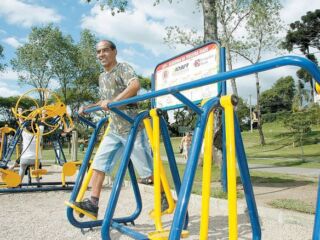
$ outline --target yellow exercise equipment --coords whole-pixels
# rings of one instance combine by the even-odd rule
[[[318,95],[319,93],[320,95],[320,86],[317,82],[315,88],[315,89]]]
[[[227,163],[228,199],[228,211],[229,215],[228,219],[229,227],[229,239],[234,240],[238,239],[237,213],[237,200],[236,177],[236,154],[235,149],[234,114],[234,108],[233,103],[232,96],[221,96],[220,103],[224,109],[225,113],[225,118],[226,134],[226,153]]]
[[[5,184],[1,184],[1,188],[3,187],[8,188],[6,187],[12,188],[16,187],[20,184],[21,180],[20,175],[17,173],[13,171],[6,169],[4,169],[0,168],[0,175],[4,183]]]
[[[47,89],[38,88],[28,91],[19,98],[14,108],[12,109],[13,113],[17,119],[22,119],[22,121],[30,121],[31,130],[23,129],[26,131],[34,135],[36,139],[36,155],[34,167],[31,170],[31,177],[36,177],[38,178],[47,173],[47,169],[39,169],[39,160],[40,140],[41,136],[49,135],[57,129],[62,124],[65,132],[69,132],[74,127],[73,122],[71,118],[68,114],[66,105],[53,93]],[[21,108],[22,102],[27,100],[33,104],[32,107],[19,113],[18,109]],[[39,126],[40,122],[47,127],[47,132],[41,132]],[[18,121],[19,125],[21,126],[23,122]]]
[[[40,122],[48,127],[48,131],[41,134],[44,136],[49,134],[55,131],[60,125],[62,123],[65,132],[69,132],[73,127],[73,122],[71,118],[68,114],[66,105],[59,99],[57,95],[51,92],[47,89],[40,89],[33,89],[27,92],[20,97],[17,102],[15,108],[12,109],[13,113],[18,120],[20,118],[24,121],[32,121],[30,125],[32,130],[31,134],[35,134],[37,125]],[[22,113],[18,113],[18,109],[23,105],[21,104],[24,100],[28,100],[29,102],[33,103],[32,107],[23,111]],[[22,125],[19,121],[19,125]]]
[[[156,109],[150,110],[150,115],[152,119],[153,127],[151,129],[150,121],[145,118],[144,122],[149,139],[153,151],[154,165],[154,204],[153,219],[154,217],[156,231],[148,233],[148,238],[151,239],[163,240],[168,238],[170,231],[169,229],[164,229],[162,225],[161,215],[168,213],[172,213],[175,207],[175,203],[172,196],[169,185],[160,156],[160,123],[158,114]],[[162,186],[166,196],[169,206],[165,213],[161,213],[161,186]],[[183,230],[180,237],[184,238],[189,236],[189,231]]]
[[[212,156],[213,150],[212,146],[213,146],[214,119],[214,115],[213,110],[209,115],[206,127],[204,140],[203,145],[204,143],[204,151],[203,166],[202,189],[202,198],[200,228],[200,240],[208,239],[209,217],[210,203],[211,181]],[[207,100],[203,100],[201,105],[204,105]]]

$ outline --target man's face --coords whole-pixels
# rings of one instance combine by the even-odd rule
[[[96,49],[97,57],[99,60],[102,66],[107,67],[113,65],[113,64],[116,60],[116,53],[117,53],[116,49],[112,49],[109,43],[105,41],[102,41],[98,43]]]

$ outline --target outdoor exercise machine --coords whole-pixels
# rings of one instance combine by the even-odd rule
[[[7,166],[11,158],[13,151],[17,144],[22,134],[22,131],[26,131],[30,134],[32,134],[36,141],[36,154],[34,166],[29,167],[30,176],[33,178],[39,178],[47,173],[47,170],[39,167],[40,137],[48,135],[52,133],[58,129],[61,124],[66,132],[73,128],[73,124],[72,120],[67,113],[66,107],[55,94],[46,89],[32,89],[21,96],[12,110],[16,119],[22,119],[22,122],[18,121],[19,126],[9,146],[6,154],[0,163],[0,172],[3,183],[1,186],[0,193],[35,191],[37,191],[71,190],[74,182],[65,182],[65,176],[72,176],[71,173],[76,174],[68,167],[64,167],[61,174],[62,176],[62,182],[50,182],[30,183],[21,183],[20,177],[16,172],[9,170]],[[27,99],[32,102],[32,107],[20,113],[18,111],[24,99]],[[44,132],[40,131],[40,125],[44,125]],[[39,188],[28,188],[28,186],[36,186]],[[62,151],[61,145],[59,150]]]
[[[95,124],[80,116],[78,118],[89,126],[93,127],[94,131],[90,138],[87,150],[77,177],[76,183],[70,199],[66,204],[68,207],[67,213],[69,221],[75,226],[82,229],[85,228],[93,228],[91,227],[101,226],[102,221],[75,206],[73,202],[82,200],[91,178],[92,172],[91,166],[86,174],[86,172],[92,153],[95,144],[99,133],[102,127],[108,119],[106,118],[101,120]],[[131,223],[132,225],[140,214],[142,209],[142,204],[140,192],[132,163],[129,160],[128,165],[129,174],[136,202],[136,208],[132,215],[120,218],[113,219],[118,225]],[[169,184],[162,165],[161,163],[159,171],[162,185],[168,201],[169,208],[162,212],[161,211],[160,195],[158,199],[155,210],[150,212],[151,217],[159,220],[159,215],[170,214],[173,212],[175,204],[171,193]],[[148,112],[139,113],[140,117],[140,120],[135,127],[136,132],[140,123],[144,122],[150,142],[154,145],[154,144],[150,120],[146,118],[148,117]],[[75,211],[81,218],[85,215],[94,220],[90,222],[81,222],[76,219],[74,215]],[[178,182],[176,186],[180,186],[180,177],[174,174],[174,182]],[[119,195],[122,184],[115,186]],[[177,165],[170,165],[177,173]],[[157,221],[158,227],[161,228],[161,221]],[[108,127],[105,133],[106,135],[108,131]],[[157,212],[158,208],[160,212]]]
[[[153,82],[153,92],[109,104],[108,108],[133,124],[128,139],[113,185],[105,214],[103,219],[90,222],[79,222],[74,217],[72,208],[68,206],[67,211],[68,218],[71,224],[79,228],[89,228],[100,226],[102,239],[111,239],[110,230],[115,229],[135,239],[180,239],[187,226],[186,216],[203,138],[206,134],[205,145],[204,173],[203,181],[202,204],[200,232],[200,239],[208,239],[208,225],[210,189],[210,174],[212,139],[212,113],[215,108],[223,108],[222,126],[223,132],[223,157],[226,162],[227,172],[228,202],[228,217],[229,239],[234,240],[238,238],[236,178],[236,158],[242,182],[252,230],[252,239],[261,239],[261,229],[247,162],[239,125],[234,110],[238,99],[234,96],[226,96],[226,81],[233,78],[237,78],[264,71],[289,65],[301,67],[307,70],[320,84],[320,71],[314,63],[302,57],[292,56],[281,57],[226,72],[225,67],[225,50],[216,43],[208,43],[162,63],[156,67]],[[158,131],[160,127],[170,167],[175,165],[175,160],[167,129],[161,111],[178,108],[182,106],[186,106],[193,110],[198,116],[194,131],[190,153],[186,165],[184,174],[181,182],[178,178],[177,169],[171,170],[173,177],[177,177],[175,184],[180,183],[176,187],[178,197],[170,230],[163,233],[159,222],[156,228],[158,233],[146,235],[131,229],[120,223],[127,223],[129,218],[114,218],[114,213],[118,200],[121,186],[124,180],[125,173],[128,168],[131,179],[135,180],[130,157],[138,127],[142,120],[150,116],[153,117],[153,151],[155,158],[154,168],[155,186],[155,214],[159,215],[158,203],[159,191],[159,174],[161,167],[159,163]],[[121,112],[118,108],[125,105],[142,101],[152,98],[152,108],[151,113],[143,112],[133,119]],[[313,239],[320,239],[320,210],[319,189],[314,228]],[[75,201],[82,180],[79,175],[69,202]],[[192,89],[204,87],[204,91],[199,91],[195,95]],[[203,98],[209,98],[201,107],[197,106]],[[98,107],[94,107],[87,112],[102,110]],[[158,114],[160,123],[158,128],[158,120],[153,116]],[[134,189],[138,187],[133,184]],[[202,65],[201,69],[196,69]]]

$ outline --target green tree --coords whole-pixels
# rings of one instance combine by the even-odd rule
[[[247,130],[250,125],[250,110],[248,104],[240,97],[238,97],[237,111],[236,111],[238,118],[239,123],[242,130]]]
[[[310,87],[310,93],[309,93],[311,97],[310,98],[310,102],[314,103],[314,86],[313,79],[310,73],[305,70],[306,69],[300,68],[296,73],[299,80],[304,82],[305,83],[309,83]],[[317,59],[316,59],[314,54],[310,54],[306,57],[312,61],[317,64],[319,64],[318,63]]]
[[[139,75],[138,78],[140,82],[140,88],[141,86],[140,93],[141,94],[146,93],[146,92],[151,90],[151,80],[150,78],[146,78],[142,76]],[[148,100],[142,101],[138,103],[139,105],[139,109],[144,110],[150,109],[151,107],[151,101],[149,98]]]
[[[82,103],[96,101],[98,98],[98,80],[101,69],[100,66],[96,60],[96,51],[95,47],[97,43],[97,38],[88,30],[84,30],[81,34],[79,43],[75,45],[75,49],[74,50],[76,54],[73,58],[74,62],[74,69],[73,71],[74,75],[73,77],[74,79],[69,86],[70,86],[67,91],[67,95],[68,101],[71,107],[73,112],[77,111]]]
[[[320,9],[318,9],[313,12],[309,11],[305,15],[301,17],[301,21],[296,21],[290,24],[290,28],[288,31],[284,41],[282,42],[282,46],[289,51],[293,51],[296,47],[305,55],[310,54],[310,49],[313,48],[320,50],[320,24],[319,26],[320,18]]]
[[[234,51],[239,55],[248,61],[252,64],[260,62],[263,52],[266,51],[272,50],[277,47],[279,41],[276,36],[279,32],[281,28],[280,12],[281,6],[279,0],[262,0],[260,1],[255,1],[253,5],[254,10],[249,16],[246,26],[247,34],[243,41],[235,41]],[[257,102],[256,106],[257,118],[258,122],[257,126],[259,133],[261,146],[265,144],[265,140],[263,132],[262,123],[262,119],[260,105],[260,81],[259,74],[255,72],[256,88],[256,94]]]
[[[14,71],[18,72],[18,79],[20,83],[30,85],[35,88],[48,88],[50,82],[54,75],[51,68],[50,61],[51,50],[49,46],[53,45],[52,44],[52,35],[51,28],[44,28],[42,32],[38,27],[33,27],[28,37],[28,42],[16,50],[16,57],[11,60],[11,64]],[[40,96],[40,99],[43,99],[43,96]]]
[[[72,38],[70,35],[64,36],[61,31],[58,27],[53,27],[51,24],[43,28],[38,28],[39,34],[43,32],[47,32],[51,35],[51,39],[47,46],[48,47],[47,51],[51,50],[50,54],[48,58],[52,73],[54,74],[54,78],[58,81],[60,86],[59,91],[63,97],[62,100],[67,106],[69,103],[68,94],[68,90],[70,89],[72,84],[75,80],[77,76],[77,56],[78,58],[77,50],[78,50],[74,43]]]
[[[294,97],[295,95],[295,90],[294,79],[290,76],[286,76],[288,77],[283,77],[277,80],[275,84],[269,89],[265,91],[261,94],[260,105],[261,103],[261,111],[263,114],[268,113],[275,113],[281,111],[291,111]]]
[[[293,100],[292,111],[294,112],[301,111],[303,108],[303,103],[304,101],[308,102],[309,100],[309,95],[306,89],[305,88],[305,83],[301,80],[299,79],[296,85],[296,89],[295,94]]]
[[[13,115],[12,108],[14,108],[15,107],[17,102],[20,97],[18,96],[11,96],[9,97],[0,97],[0,117],[1,115],[0,122],[2,122],[0,125],[1,126],[2,126],[6,123],[8,123],[11,127],[15,127],[17,126],[15,116]],[[18,105],[24,109],[28,109],[33,106],[34,106],[34,102],[31,99],[25,98],[23,102],[22,100],[21,103],[22,104]]]
[[[287,32],[285,39],[282,43],[282,47],[290,52],[297,48],[309,59],[317,64],[319,64],[315,56],[310,50],[315,49],[320,50],[320,8],[312,12],[308,11],[305,15],[301,17],[301,21],[296,21],[290,24],[290,28]],[[311,90],[311,99],[312,103],[314,98],[313,91],[313,83],[312,78],[309,73],[302,69],[297,71],[297,76],[301,79],[310,84]]]
[[[292,134],[293,136],[293,147],[295,147],[295,143],[298,142],[301,150],[301,161],[305,163],[304,155],[304,151],[303,146],[304,142],[304,138],[307,134],[311,132],[311,120],[310,120],[308,111],[299,111],[301,112],[297,112],[293,113],[287,117],[284,121],[284,126],[287,127]]]

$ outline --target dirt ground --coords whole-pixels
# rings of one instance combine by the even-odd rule
[[[0,239],[69,239],[100,239],[100,228],[97,228],[92,231],[88,231],[84,234],[78,229],[72,226],[68,221],[66,215],[66,208],[63,201],[70,199],[70,192],[62,191],[55,192],[43,192],[11,194],[0,194],[0,201],[2,209],[0,213]],[[291,199],[298,199],[315,204],[317,189],[317,184],[306,181],[297,181],[289,183],[273,184],[257,184],[254,188],[260,219],[262,223],[262,239],[289,239],[300,240],[311,239],[312,235],[314,215],[300,214],[288,211],[275,209],[275,210],[265,208],[268,202],[274,199],[290,198]],[[211,199],[210,220],[210,224],[209,239],[228,239],[228,233],[227,204],[225,200],[219,200]],[[142,186],[143,202],[143,211],[140,218],[136,223],[136,229],[143,232],[149,232],[155,227],[148,216],[148,211],[152,210],[152,188]],[[200,209],[201,198],[195,195],[191,200],[189,205],[190,217],[190,237],[187,239],[199,239]],[[116,215],[119,216],[127,215],[134,210],[134,203],[131,203],[133,199],[130,186],[124,186],[120,196],[120,200],[119,206],[116,210]],[[244,213],[245,207],[242,200],[240,200],[238,210],[239,239],[252,239],[250,227],[247,216]],[[52,181],[59,179],[60,170],[56,168],[49,169],[50,174],[44,176],[44,180]],[[131,239],[112,230],[111,239]],[[106,187],[103,191],[101,202],[107,202],[110,187]],[[167,227],[170,223],[170,219],[165,218],[164,221]],[[99,211],[104,212],[105,205]]]

